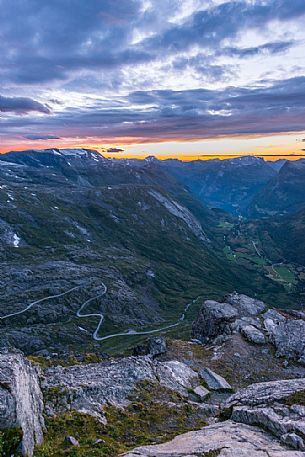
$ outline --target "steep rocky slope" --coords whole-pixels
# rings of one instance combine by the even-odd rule
[[[254,235],[261,240],[263,249],[276,259],[277,257],[281,261],[286,258],[288,262],[293,262],[301,265],[305,265],[305,250],[304,241],[305,219],[305,208],[293,214],[288,214],[284,216],[279,216],[261,220],[252,221],[247,225]]]
[[[279,171],[277,175],[267,184],[265,188],[254,197],[247,211],[247,215],[251,217],[268,217],[280,214],[287,214],[294,213],[305,207],[305,188],[304,184],[305,174],[305,159],[294,161],[287,161]]]

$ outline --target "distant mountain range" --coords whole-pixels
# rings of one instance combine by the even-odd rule
[[[162,162],[161,167],[183,184],[205,204],[211,207],[220,208],[235,215],[240,215],[244,214],[252,200],[267,184],[277,173],[276,169],[262,159],[254,157],[243,157],[226,160],[221,160],[217,159],[204,161],[184,162],[172,160]]]
[[[234,215],[256,218],[268,217],[272,215],[294,213],[305,206],[305,159],[290,161],[281,160],[273,162],[250,156],[226,160],[215,160],[184,162],[176,160],[168,160],[161,163],[161,167],[185,186],[205,204],[210,207],[220,208]]]
[[[125,159],[106,159],[95,151],[83,149],[51,149],[7,153],[0,156],[0,256],[2,268],[0,283],[1,317],[21,312],[15,316],[0,319],[1,332],[0,343],[19,347],[29,353],[39,353],[45,349],[58,351],[62,348],[100,348],[91,337],[99,322],[98,317],[81,318],[76,315],[80,306],[89,300],[85,313],[103,315],[99,336],[135,330],[149,330],[175,323],[187,304],[199,296],[217,298],[235,289],[262,298],[275,304],[292,304],[298,302],[302,288],[299,281],[293,289],[269,275],[267,267],[256,260],[252,236],[262,231],[263,217],[267,217],[273,206],[277,216],[302,208],[302,175],[305,171],[302,161],[273,164],[254,157],[236,159],[187,162],[175,160],[159,161],[151,157],[145,160]],[[283,252],[291,261],[282,235],[284,220],[274,221],[268,218],[268,226],[273,238],[273,252]],[[126,345],[126,337],[104,342],[105,349]],[[249,230],[248,223],[235,216],[253,215],[260,218]],[[29,304],[53,295],[59,298],[45,300],[27,308]],[[196,309],[195,304],[185,323],[189,326]],[[294,229],[295,240],[301,240],[302,229]],[[288,221],[295,227],[295,218],[304,217],[293,214]],[[268,196],[263,190],[277,187]],[[244,238],[233,241],[243,232]],[[128,341],[133,342],[136,337],[130,336]],[[296,196],[293,185],[295,175]],[[66,294],[73,287],[78,288]]]

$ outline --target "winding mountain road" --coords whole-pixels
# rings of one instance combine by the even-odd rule
[[[82,313],[83,309],[87,306],[93,301],[102,297],[107,293],[107,287],[103,282],[102,284],[103,288],[104,288],[103,292],[96,296],[91,298],[84,302],[78,310],[76,314],[77,317],[81,318],[94,317],[98,317],[99,321],[95,331],[94,332],[92,336],[96,341],[100,341],[98,334],[99,331],[104,319],[104,315],[101,313]]]
[[[100,319],[95,330],[92,335],[92,338],[96,341],[104,341],[113,338],[121,336],[126,336],[147,335],[152,334],[171,329],[180,325],[183,320],[184,322],[186,313],[188,310],[197,299],[195,299],[191,302],[186,305],[183,312],[179,318],[176,323],[165,326],[157,329],[146,331],[138,331],[131,329],[124,332],[116,333],[104,336],[99,336],[98,334],[103,323],[104,319],[104,314],[100,313],[83,313],[83,310],[92,302],[97,299],[102,298],[106,294],[108,290],[106,285],[102,282],[103,291],[99,294],[85,301],[76,312],[76,316],[79,318],[83,318],[96,317]],[[48,300],[59,298],[72,292],[80,288],[82,286],[75,286],[64,292],[57,294],[48,296],[35,301],[31,303],[23,309],[19,311],[2,316],[0,316],[0,320],[2,320],[26,313],[28,311],[36,305]]]
[[[47,300],[61,297],[73,291],[78,289],[81,286],[76,286],[66,291],[59,294],[53,295],[51,295],[35,301],[31,303],[25,308],[19,311],[0,317],[0,320],[2,320],[19,315],[23,314],[29,310],[34,306]]]

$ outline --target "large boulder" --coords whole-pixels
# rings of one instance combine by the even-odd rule
[[[134,348],[133,353],[134,356],[141,356],[148,355],[153,358],[155,358],[160,355],[165,354],[167,351],[167,346],[165,337],[159,336],[158,336],[150,338],[146,343],[138,345]]]
[[[255,299],[243,294],[239,294],[235,292],[230,294],[225,297],[226,302],[230,304],[236,308],[241,316],[256,316],[262,313],[267,309],[265,303],[259,300]]]
[[[288,317],[285,317],[279,313],[270,314],[270,313],[265,316],[264,324],[270,340],[276,346],[276,354],[277,356],[295,360],[300,363],[305,364],[305,321],[301,319],[296,319]]]
[[[155,364],[155,375],[159,381],[161,385],[177,392],[183,395],[187,395],[188,389],[192,388],[194,384],[198,384],[198,374],[189,367],[183,363],[176,361],[170,361],[168,362],[160,362]]]
[[[266,343],[266,339],[263,333],[253,325],[242,325],[241,328],[241,333],[246,339],[248,341],[251,343],[258,344],[264,344]]]
[[[266,310],[266,305],[261,301],[235,292],[225,297],[225,302],[217,302],[212,300],[208,300],[204,302],[200,310],[198,317],[193,324],[192,335],[193,340],[204,344],[211,343],[217,344],[229,335],[240,333],[248,343],[263,345],[269,343],[273,344],[276,349],[276,356],[290,359],[299,363],[305,365],[305,321],[304,317],[305,313],[271,309]]]
[[[231,333],[230,324],[235,321],[238,315],[237,311],[234,307],[227,303],[221,303],[211,300],[205,301],[200,310],[198,318],[193,324],[192,331],[192,338],[200,341],[206,343],[220,335]]]
[[[157,337],[150,338],[148,345],[149,355],[153,358],[166,353],[167,351],[167,347],[166,340],[165,338],[161,336],[157,336]]]

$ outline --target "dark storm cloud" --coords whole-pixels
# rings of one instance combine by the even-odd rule
[[[24,97],[5,97],[0,95],[0,112],[7,113],[26,114],[32,112],[39,112],[47,114],[50,114],[50,109],[45,105],[34,100],[30,98]]]

